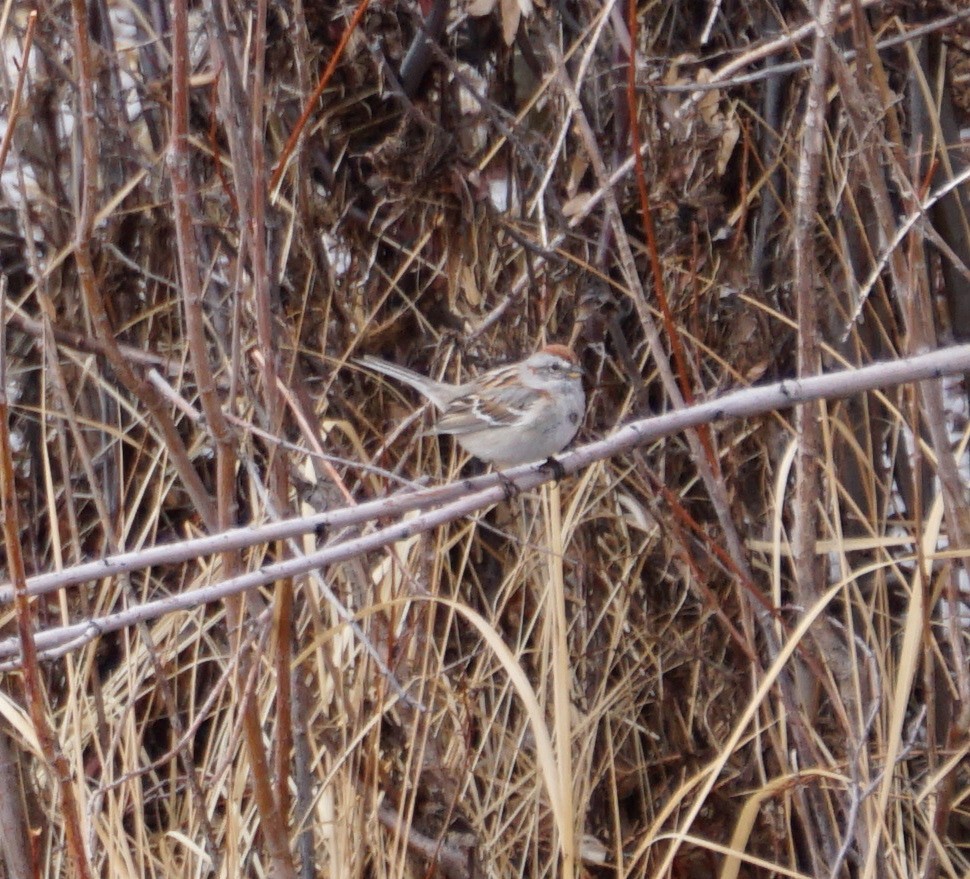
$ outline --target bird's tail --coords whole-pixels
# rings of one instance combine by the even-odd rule
[[[391,377],[415,389],[439,408],[445,403],[444,396],[440,393],[439,383],[432,380],[421,374],[396,364],[371,356],[365,356],[354,361],[366,368],[378,373]]]

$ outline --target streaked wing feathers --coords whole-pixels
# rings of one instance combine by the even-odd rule
[[[436,427],[436,433],[459,435],[495,428],[512,426],[523,421],[534,405],[536,395],[545,393],[526,387],[486,387],[478,394],[470,393],[451,401],[444,413],[439,417]]]

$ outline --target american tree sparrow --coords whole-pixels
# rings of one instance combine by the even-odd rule
[[[357,361],[369,369],[396,379],[412,387],[433,403],[441,413],[433,433],[454,435],[462,447],[472,455],[499,468],[547,459],[563,449],[577,433],[585,411],[585,395],[582,383],[583,372],[574,353],[564,345],[552,343],[524,360],[492,369],[465,383],[458,385],[440,382],[398,365],[368,356]]]

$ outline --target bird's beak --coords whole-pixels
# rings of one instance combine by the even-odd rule
[[[571,379],[581,379],[584,375],[584,370],[579,366],[577,365],[572,367],[568,373],[568,377]]]

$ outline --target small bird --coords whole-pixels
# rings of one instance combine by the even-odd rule
[[[585,412],[586,401],[582,381],[583,372],[574,351],[561,344],[550,344],[522,361],[491,369],[466,383],[456,385],[437,381],[414,371],[380,359],[368,356],[356,361],[369,369],[396,379],[412,387],[433,403],[441,414],[432,433],[453,435],[464,449],[475,457],[500,469],[547,459],[565,448],[578,431]]]

